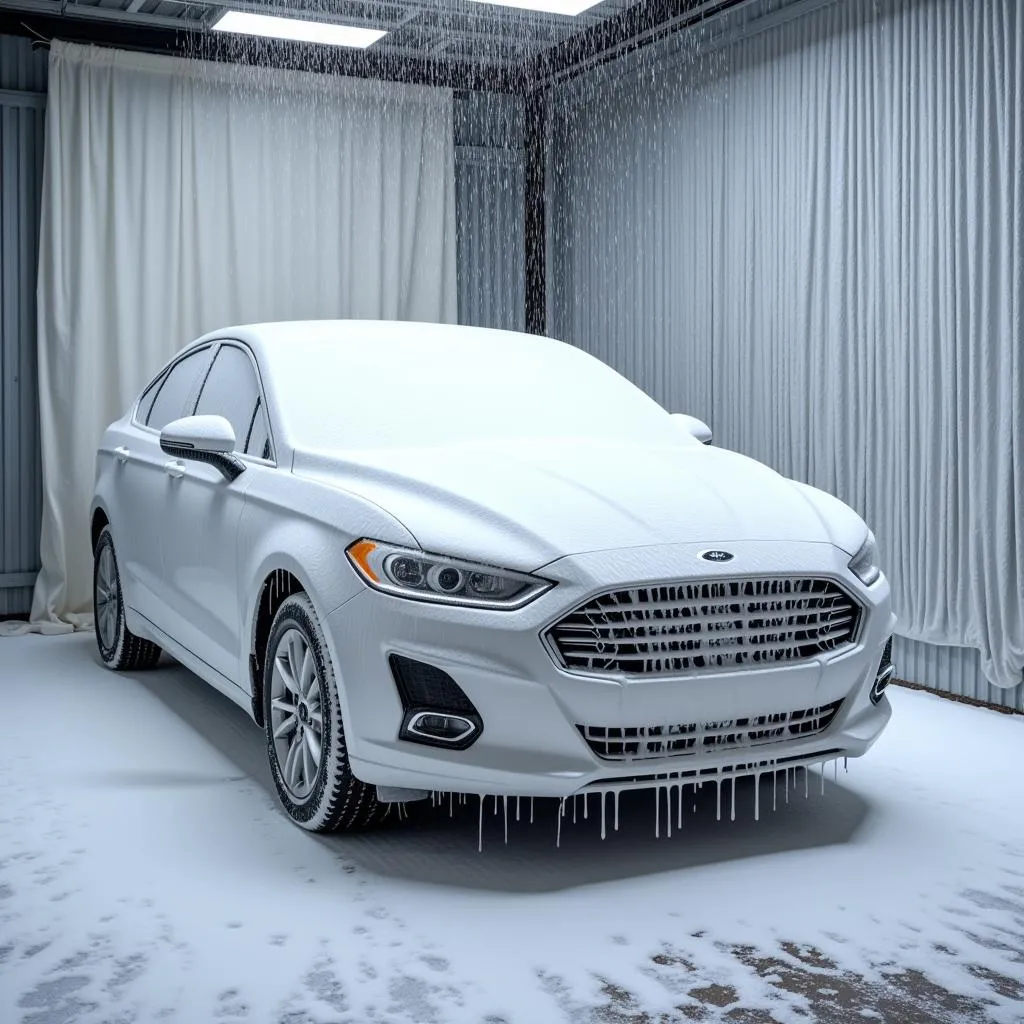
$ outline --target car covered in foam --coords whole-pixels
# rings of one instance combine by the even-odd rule
[[[759,775],[865,753],[891,715],[885,694],[894,619],[873,536],[860,517],[838,499],[711,443],[710,429],[689,415],[673,415],[609,367],[576,347],[539,336],[455,326],[363,321],[319,321],[237,326],[206,335],[176,354],[105,434],[99,448],[91,519],[97,642],[103,662],[114,669],[150,667],[164,650],[244,708],[263,729],[280,803],[295,822],[312,831],[361,828],[381,821],[390,806],[435,792],[555,797]]]

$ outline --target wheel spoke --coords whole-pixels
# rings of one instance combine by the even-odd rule
[[[301,695],[301,688],[302,644],[301,635],[295,630],[290,632],[288,639],[288,666],[293,680],[298,687],[298,691]]]
[[[296,716],[293,714],[282,720],[280,724],[274,729],[273,734],[274,739],[279,739],[295,728],[298,721]]]
[[[283,771],[287,784],[293,791],[297,789],[299,771],[300,753],[303,748],[297,732],[293,737],[289,749]]]
[[[302,745],[303,780],[307,788],[312,786],[314,782],[316,773],[316,766],[311,757],[308,745],[305,741]]]
[[[314,762],[314,769],[319,766],[321,755],[321,745],[318,739],[313,735],[312,730],[307,729],[304,735],[305,745]]]
[[[274,672],[275,676],[279,677],[284,689],[298,696],[301,696],[298,686],[291,671],[288,661],[287,654],[276,657],[274,665]]]
[[[317,732],[322,734],[323,724],[322,714],[319,709],[315,710],[309,710],[309,722],[316,727]]]
[[[316,668],[313,664],[313,655],[311,650],[307,646],[305,655],[302,659],[302,694],[308,701],[317,688],[316,677]]]

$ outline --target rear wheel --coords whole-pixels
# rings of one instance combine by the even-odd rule
[[[161,653],[160,647],[148,640],[136,636],[126,626],[123,596],[116,554],[110,527],[102,529],[94,553],[93,589],[96,639],[101,659],[106,666],[116,671],[146,669],[156,665]]]
[[[264,662],[263,698],[268,754],[271,770],[281,803],[294,822],[312,832],[351,831],[366,829],[382,822],[388,807],[377,800],[375,788],[354,778],[350,768],[336,679],[321,628],[309,598],[301,592],[284,600],[273,621]]]

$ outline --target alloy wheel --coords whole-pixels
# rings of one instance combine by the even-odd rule
[[[298,804],[307,800],[315,787],[322,761],[323,711],[321,704],[321,684],[313,654],[306,638],[298,628],[290,628],[282,636],[274,653],[271,686],[271,722],[272,738],[280,770],[281,779],[291,799]]]
[[[95,608],[97,627],[103,648],[109,650],[114,647],[117,636],[117,626],[120,610],[120,593],[116,565],[112,548],[108,543],[103,548],[100,554],[96,580]]]

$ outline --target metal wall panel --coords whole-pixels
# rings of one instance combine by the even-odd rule
[[[892,656],[896,678],[932,688],[1024,712],[1024,685],[1009,689],[994,687],[981,674],[978,651],[970,648],[952,647],[918,642],[898,637],[894,640]]]
[[[29,38],[0,35],[0,90],[13,90],[39,92],[45,92],[47,85],[48,59],[48,49],[42,47],[34,49]]]
[[[456,153],[457,262],[458,270],[459,320],[462,324],[523,331],[525,320],[524,161],[522,151],[504,148],[458,147]]]
[[[456,95],[455,105],[457,246],[459,322],[469,325],[522,331],[525,320],[525,263],[524,144],[525,106],[522,98],[501,94],[474,92]]]
[[[32,51],[28,40],[0,36],[0,615],[20,615],[30,610],[34,577],[39,565],[39,536],[42,500],[36,356],[36,307],[35,296],[44,136],[44,110],[47,62],[45,51]]]

